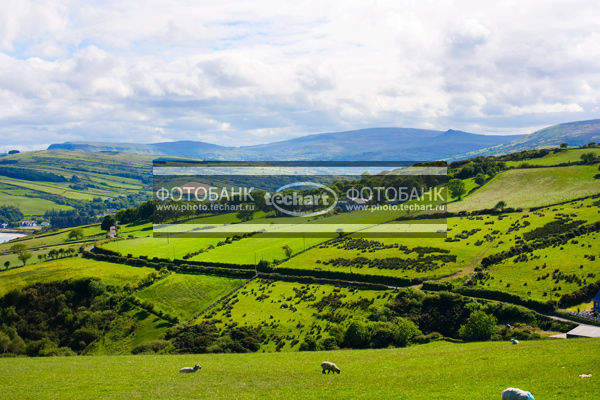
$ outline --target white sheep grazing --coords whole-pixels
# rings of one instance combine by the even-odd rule
[[[520,389],[514,388],[506,388],[502,393],[502,400],[535,400],[533,396],[530,392],[524,391]]]
[[[194,373],[198,370],[201,369],[201,366],[197,365],[196,364],[193,368],[189,367],[185,367],[179,370],[181,371],[178,372],[183,373]]]
[[[337,372],[338,374],[340,373],[340,369],[333,363],[325,361],[321,364],[322,369],[322,373],[325,374],[326,369],[328,374],[330,371]]]

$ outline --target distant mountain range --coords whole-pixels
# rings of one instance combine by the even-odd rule
[[[149,155],[187,157],[214,160],[342,160],[350,161],[361,160],[380,160],[384,161],[401,160],[437,160],[441,159],[454,160],[479,155],[494,155],[529,149],[557,146],[566,141],[572,146],[584,145],[591,141],[600,142],[600,120],[592,120],[555,125],[528,135],[482,135],[453,130],[441,131],[405,128],[374,128],[340,132],[315,134],[267,144],[241,147],[226,147],[203,142],[183,141],[148,144],[88,142],[68,142],[49,146],[48,150],[67,150],[89,152],[125,152]]]

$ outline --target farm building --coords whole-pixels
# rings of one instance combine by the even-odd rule
[[[600,290],[594,298],[593,301],[593,311],[595,311],[600,312]]]
[[[591,326],[587,325],[581,325],[566,333],[566,338],[600,338],[600,327]]]
[[[366,209],[366,202],[364,199],[360,199],[356,198],[358,199],[346,199],[340,200],[337,202],[337,206],[341,208],[343,212],[348,212],[362,210]]]

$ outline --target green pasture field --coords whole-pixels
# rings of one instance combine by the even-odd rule
[[[567,151],[563,151],[558,153],[551,153],[541,158],[536,158],[519,161],[509,161],[505,163],[509,167],[520,167],[524,164],[528,164],[532,166],[550,166],[568,163],[581,162],[581,155],[590,152],[600,156],[600,148],[591,148],[589,149],[571,149]]]
[[[11,290],[21,288],[39,282],[50,282],[66,280],[72,278],[97,277],[108,285],[115,286],[122,286],[130,282],[136,283],[156,270],[144,267],[133,267],[119,264],[95,261],[95,260],[76,257],[61,259],[24,267],[11,269],[0,272],[0,297]]]
[[[41,233],[33,234],[13,241],[0,244],[0,253],[9,251],[10,247],[16,243],[20,243],[24,244],[29,248],[45,248],[50,246],[73,245],[80,246],[87,243],[105,239],[107,233],[100,229],[100,224],[93,224],[71,228],[67,228]],[[122,237],[127,237],[132,234],[135,237],[146,237],[152,234],[152,224],[145,222],[139,222],[120,226],[119,233]],[[74,241],[68,238],[69,233],[75,229],[82,229],[84,237],[76,242],[79,243],[73,243]],[[84,240],[84,243],[79,242]]]
[[[441,342],[398,349],[252,354],[227,354],[72,357],[26,358],[0,359],[0,374],[11,379],[0,379],[0,390],[5,400],[52,399],[187,399],[192,398],[213,399],[402,399],[437,400],[474,399],[500,399],[502,390],[508,387],[518,387],[532,392],[536,399],[565,399],[594,400],[600,398],[600,387],[594,379],[600,372],[600,338],[574,340],[547,340],[523,342],[516,346],[503,342],[456,344]],[[340,374],[321,374],[320,363],[325,360],[335,362],[341,370]],[[194,374],[179,374],[179,368],[200,364],[203,368]],[[592,374],[592,378],[581,379],[579,374]]]
[[[38,259],[38,255],[41,254],[43,255],[48,253],[53,248],[57,250],[61,248],[65,249],[72,248],[78,252],[81,244],[71,245],[73,246],[64,245],[48,247],[42,249],[29,251],[33,256],[27,261],[26,266],[30,266],[36,264],[40,264],[40,260]],[[13,253],[8,253],[6,254],[0,255],[0,270],[4,268],[4,264],[7,260],[11,263],[9,268],[23,267],[23,263],[18,259],[18,255]],[[51,260],[49,257],[47,260]]]
[[[571,293],[586,285],[600,280],[600,254],[597,249],[600,241],[600,233],[594,232],[571,240],[566,245],[535,250],[528,255],[529,260],[524,262],[516,262],[514,257],[492,266],[489,271],[489,278],[477,286],[489,289],[498,290],[516,294],[525,298],[531,298],[537,300],[557,300],[564,294]],[[557,282],[552,279],[555,269],[566,275],[575,275],[581,282],[561,280]],[[595,256],[595,260],[590,260],[589,255]],[[542,278],[548,274],[548,278]]]
[[[29,235],[21,238],[17,240],[0,244],[0,252],[5,252],[9,251],[10,247],[16,243],[21,243],[27,246],[27,248],[42,248],[52,246],[67,245],[74,244],[72,240],[68,238],[70,232],[75,229],[82,229],[84,236],[81,240],[88,241],[94,241],[105,238],[106,232],[101,231],[99,223],[92,225],[82,226],[71,228],[67,228]],[[83,243],[77,243],[78,247]]]
[[[156,340],[165,336],[167,329],[171,328],[173,324],[158,317],[139,307],[134,307],[128,310],[121,310],[114,321],[111,323],[110,330],[97,340],[90,345],[85,351],[86,355],[100,356],[103,355],[123,355],[130,354],[134,348],[144,342]]]
[[[70,210],[74,208],[64,205],[60,205],[45,199],[20,196],[11,194],[13,192],[9,190],[2,190],[0,193],[0,204],[7,206],[13,206],[19,208],[25,217],[38,216],[43,216],[47,211],[56,210]]]
[[[195,323],[199,323],[206,319],[215,319],[223,321],[216,326],[222,326],[235,321],[241,326],[247,325],[255,327],[264,322],[261,331],[269,336],[268,343],[261,345],[261,351],[275,351],[276,343],[272,335],[280,335],[286,338],[282,351],[288,351],[297,350],[304,337],[314,329],[313,335],[327,337],[327,329],[334,325],[325,319],[317,318],[315,314],[323,315],[332,312],[339,316],[339,320],[349,323],[352,318],[366,318],[370,313],[367,308],[372,305],[377,306],[392,300],[393,295],[391,291],[354,290],[346,288],[338,288],[331,285],[304,285],[299,283],[285,282],[268,282],[264,280],[254,280],[230,297],[228,302],[221,304],[198,319]],[[311,304],[320,300],[324,297],[332,294],[341,295],[343,304],[334,310],[327,307],[320,311]],[[350,304],[362,299],[370,301],[365,309]],[[296,290],[307,289],[302,296],[297,294]],[[297,343],[291,344],[295,338]],[[233,307],[228,310],[228,304]],[[264,300],[261,296],[267,296]],[[339,324],[344,326],[343,322]]]
[[[505,201],[508,207],[518,207],[527,208],[548,205],[600,193],[600,180],[593,177],[599,173],[597,165],[587,166],[555,167],[539,169],[519,169],[506,171],[499,174],[481,188],[463,200],[448,204],[448,210],[452,212],[478,210],[492,208],[501,200]]]
[[[111,191],[102,191],[98,189],[91,189],[85,192],[75,190],[68,187],[70,183],[66,182],[36,182],[11,178],[0,176],[0,183],[5,183],[20,187],[39,191],[62,196],[66,198],[78,200],[91,200],[96,197],[108,197],[119,194]]]
[[[245,279],[237,279],[207,275],[177,274],[171,274],[135,294],[141,300],[145,300],[149,301],[158,309],[172,316],[176,316],[182,321],[187,321],[214,302],[232,290],[246,281]]]

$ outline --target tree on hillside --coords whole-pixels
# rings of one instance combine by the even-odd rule
[[[58,257],[58,251],[56,249],[52,249],[48,252],[48,256],[52,258],[52,259],[56,259],[57,255]]]
[[[580,158],[584,164],[593,164],[599,161],[600,159],[600,157],[592,152],[588,152],[581,155]]]
[[[29,252],[24,252],[18,255],[18,259],[23,262],[23,266],[25,266],[27,261],[32,257],[32,254]]]
[[[564,142],[560,144],[560,148],[563,149],[567,149],[568,147],[568,143],[566,142]]]
[[[449,190],[452,197],[456,198],[460,201],[462,197],[466,192],[466,188],[465,184],[462,180],[458,179],[453,179],[449,181],[448,186],[448,190]]]
[[[485,182],[485,178],[484,174],[480,173],[476,175],[475,179],[475,183],[478,185],[483,185]]]
[[[82,229],[74,229],[69,233],[68,238],[72,240],[76,240],[80,239],[84,237],[84,234]]]
[[[254,213],[253,205],[246,203],[240,204],[240,208],[236,215],[237,218],[244,222],[245,221],[249,221],[253,219]]]
[[[503,212],[503,210],[507,207],[507,203],[505,201],[501,200],[494,206],[494,210],[499,210],[497,211]]]
[[[497,330],[497,319],[494,315],[489,315],[480,310],[477,310],[472,312],[465,325],[462,325],[459,331],[459,336],[463,339],[469,341],[485,341],[490,339]]]
[[[287,258],[290,258],[293,253],[293,249],[288,245],[285,245],[281,247],[284,251]]]
[[[111,226],[115,226],[116,225],[116,221],[112,215],[106,215],[103,220],[101,224],[101,228],[103,231],[107,231],[109,230]]]
[[[10,261],[5,261],[4,264],[5,269],[8,269],[10,265]]]
[[[26,245],[21,243],[17,243],[10,247],[10,251],[15,254],[19,255],[24,253],[27,251],[27,247]]]
[[[367,346],[369,342],[370,337],[367,325],[363,321],[355,320],[348,327],[344,335],[344,345],[353,348],[363,348]]]

